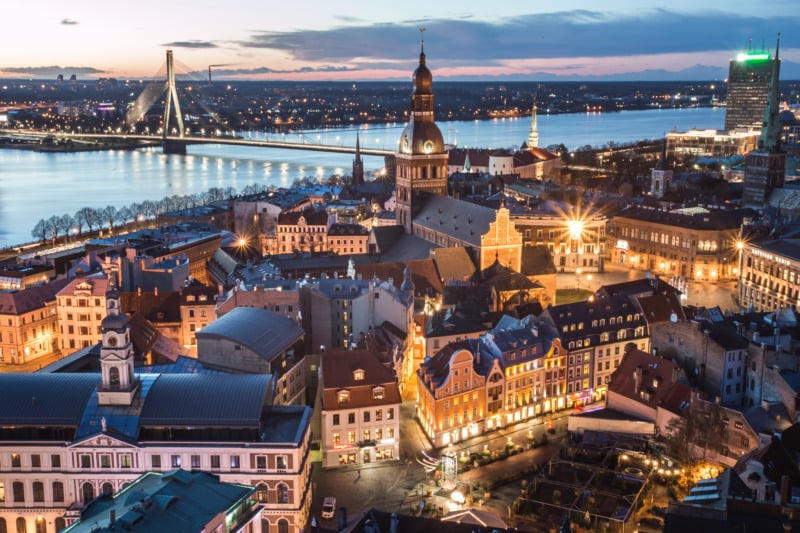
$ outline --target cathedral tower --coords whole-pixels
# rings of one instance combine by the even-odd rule
[[[421,40],[421,49],[418,66],[413,75],[413,91],[411,97],[410,120],[401,134],[399,147],[396,157],[396,194],[397,198],[396,217],[397,223],[405,227],[405,233],[412,234],[412,219],[421,207],[423,193],[447,195],[447,170],[448,156],[442,134],[434,120],[434,96],[432,90],[432,75],[426,64],[426,57],[424,51],[424,40]]]

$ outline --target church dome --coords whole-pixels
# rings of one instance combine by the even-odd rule
[[[426,65],[425,56],[424,52],[421,52],[419,65],[413,74],[412,81],[413,79],[413,94],[432,94],[432,74]]]
[[[129,321],[128,317],[125,314],[121,313],[114,315],[108,315],[102,320],[101,325],[102,331],[108,331],[123,332],[128,327]]]
[[[445,145],[443,136],[437,125],[433,122],[423,122],[411,121],[405,127],[401,135],[400,142],[400,152],[408,154],[417,155],[440,154],[445,152]]]

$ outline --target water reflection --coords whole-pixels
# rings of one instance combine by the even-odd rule
[[[14,150],[0,150],[3,189],[0,198],[0,225],[5,231],[0,237],[0,248],[32,240],[31,231],[39,219],[62,213],[74,213],[82,207],[125,206],[146,200],[159,200],[166,196],[199,193],[213,187],[241,189],[249,184],[287,186],[299,178],[310,177],[318,179],[351,173],[353,155],[346,154],[214,145],[190,146],[187,156],[165,155],[158,148],[74,153],[42,153]],[[588,144],[592,145],[662,137],[665,131],[699,128],[721,128],[725,110],[699,108],[585,115],[538,115],[538,128],[542,146],[563,143],[572,149]],[[523,118],[492,121],[439,122],[440,127],[448,140],[457,139],[460,146],[503,147],[519,147],[528,135],[531,120]],[[305,130],[302,138],[309,142],[339,146],[355,146],[357,134],[362,147],[395,151],[404,124],[395,123],[336,129]],[[242,133],[247,138],[300,142],[300,133],[268,134],[258,130]],[[378,172],[385,165],[382,157],[364,156],[365,173]]]

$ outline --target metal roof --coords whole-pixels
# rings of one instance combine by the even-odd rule
[[[196,336],[199,342],[203,339],[220,338],[244,345],[254,352],[260,355],[267,361],[287,348],[303,336],[303,329],[292,320],[267,310],[247,307],[239,307],[232,310],[197,332]]]
[[[87,403],[100,381],[100,374],[14,374],[0,374],[0,425],[78,426]]]
[[[259,426],[264,405],[268,403],[271,375],[265,374],[246,375],[206,374],[162,374],[154,381],[141,411],[140,422],[141,426],[240,426]]]

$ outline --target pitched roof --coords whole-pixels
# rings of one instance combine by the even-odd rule
[[[690,402],[691,388],[680,382],[686,378],[679,365],[667,359],[651,355],[646,352],[636,349],[629,349],[624,355],[620,365],[612,375],[608,387],[609,391],[634,400],[655,409],[662,405],[673,412],[686,402]]]
[[[367,406],[397,404],[401,402],[399,391],[393,372],[382,364],[377,353],[371,350],[333,350],[321,354],[321,368],[323,388],[323,407],[328,410],[340,408],[350,409]],[[345,404],[338,404],[338,392],[343,389],[347,389],[350,394],[350,400]],[[383,397],[376,399],[373,392],[376,387],[383,387]],[[357,380],[355,374],[357,370],[363,371],[363,379]]]
[[[54,300],[57,293],[61,291],[70,281],[66,279],[61,279],[44,284],[32,286],[28,288],[16,291],[0,291],[0,314],[5,315],[18,315],[44,307],[49,302]]]
[[[413,221],[413,225],[430,229],[451,236],[463,242],[477,246],[481,246],[481,237],[489,231],[490,224],[495,221],[497,213],[494,209],[469,202],[444,196],[432,195],[427,200],[418,214]]]
[[[434,261],[441,280],[445,283],[452,281],[466,281],[475,273],[476,268],[465,247],[448,247],[446,248],[437,248],[432,251],[432,258]]]
[[[387,262],[356,264],[356,272],[364,279],[377,278],[381,280],[387,280],[391,278],[395,287],[399,288],[403,281],[406,265],[411,271],[411,276],[416,294],[443,294],[443,286],[438,276],[433,260],[427,258],[401,262]]]

